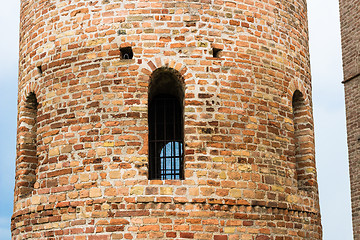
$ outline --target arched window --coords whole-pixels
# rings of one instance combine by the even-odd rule
[[[38,166],[37,149],[37,121],[38,103],[36,97],[34,93],[30,93],[27,97],[24,105],[21,106],[19,110],[19,122],[17,154],[16,175],[16,187],[18,190],[18,196],[23,197],[27,196],[33,190],[36,179],[36,170]]]
[[[296,172],[298,184],[298,188],[304,190],[308,190],[308,191],[316,189],[316,175],[314,146],[313,125],[310,108],[306,105],[304,97],[302,93],[298,89],[294,93],[292,101],[293,112],[294,132],[295,153],[296,168]]]
[[[184,177],[183,169],[184,155],[184,141],[183,118],[183,103],[184,95],[183,88],[176,71],[172,69],[165,68],[156,70],[153,75],[149,91],[149,107],[148,111],[149,139],[149,179],[183,179]]]

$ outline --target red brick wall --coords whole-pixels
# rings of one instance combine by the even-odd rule
[[[360,219],[359,215],[360,209],[360,193],[359,189],[360,185],[360,165],[359,167],[360,155],[360,77],[359,77],[351,81],[345,82],[345,91],[347,126],[348,147],[349,161],[350,172],[351,188],[352,209],[353,223],[353,227],[354,239],[360,239]]]
[[[357,8],[360,4],[360,0],[340,0],[340,11],[341,23],[342,45],[343,61],[344,75],[344,79],[347,80],[356,75],[360,74],[360,15]]]
[[[183,239],[322,239],[315,166],[306,4],[304,0],[284,1],[121,1],[114,0],[92,1],[23,1],[21,5],[19,100],[19,117],[29,94],[34,92],[38,102],[36,127],[37,159],[36,180],[31,193],[21,196],[16,193],[12,223],[13,239],[150,239],[154,238]],[[170,68],[183,82],[185,92],[184,105],[184,135],[185,149],[184,180],[148,180],[148,125],[147,118],[148,90],[154,72],[160,68]],[[135,56],[132,60],[120,59],[119,47],[132,47]],[[302,95],[301,106],[293,107],[293,95],[297,89]],[[220,57],[212,58],[212,48],[222,49]],[[18,158],[17,171],[22,168]],[[41,66],[42,74],[37,69]]]
[[[353,227],[354,239],[360,239],[360,192],[359,188],[360,182],[360,168],[359,164],[360,158],[360,93],[360,28],[360,15],[358,9],[360,2],[359,0],[340,0],[341,29],[342,37],[343,66],[344,72],[345,103],[346,103],[347,132],[348,142],[349,166],[350,171],[351,191],[352,209]]]

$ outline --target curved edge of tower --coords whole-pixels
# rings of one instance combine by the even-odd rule
[[[21,9],[17,151],[14,197],[14,210],[11,226],[13,239],[205,239],[228,240],[243,239],[259,240],[322,239],[322,232],[316,174],[306,0],[232,0],[228,1],[214,0],[177,1],[173,0],[136,1],[116,0],[21,0]]]

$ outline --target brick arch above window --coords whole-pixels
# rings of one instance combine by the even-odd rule
[[[186,64],[181,60],[183,59],[163,58],[152,58],[147,61],[143,61],[141,62],[139,71],[140,73],[139,77],[143,80],[145,80],[149,83],[152,76],[154,72],[158,69],[165,68],[172,69],[176,70],[181,77],[182,81],[187,81],[187,80],[192,78],[193,76],[191,72],[186,66]]]
[[[24,103],[29,95],[29,94],[34,93],[37,98],[38,101],[39,99],[39,91],[40,87],[39,86],[36,82],[32,81],[31,81],[23,87],[21,92],[19,92],[19,97],[20,95],[19,101]]]

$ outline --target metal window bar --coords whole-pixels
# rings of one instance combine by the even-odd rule
[[[164,180],[169,179],[183,179],[183,158],[184,160],[183,152],[183,129],[182,108],[176,97],[168,95],[162,95],[154,97],[149,106],[149,179],[160,179]]]

